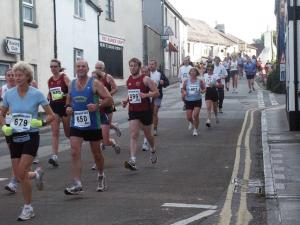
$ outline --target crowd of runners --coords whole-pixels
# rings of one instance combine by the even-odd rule
[[[52,141],[51,156],[47,162],[54,167],[59,167],[59,139],[60,123],[62,122],[65,137],[69,139],[71,150],[71,171],[72,181],[64,190],[65,195],[77,195],[82,192],[81,173],[82,169],[81,150],[83,141],[89,142],[95,164],[92,168],[98,171],[97,177],[98,183],[95,191],[106,191],[106,176],[104,172],[104,157],[102,151],[110,146],[119,155],[122,149],[115,139],[110,137],[110,129],[114,130],[118,138],[122,135],[117,123],[113,123],[113,113],[116,109],[114,103],[113,96],[118,90],[113,77],[105,72],[105,62],[99,61],[95,63],[94,70],[90,71],[88,62],[82,59],[78,60],[75,67],[77,77],[71,81],[65,72],[59,60],[53,58],[50,62],[51,75],[48,81],[48,95],[44,96],[33,79],[33,70],[27,62],[19,62],[5,72],[6,83],[0,91],[3,102],[0,115],[0,120],[11,157],[12,167],[12,176],[5,189],[11,193],[16,193],[19,184],[23,194],[24,206],[18,220],[27,220],[34,217],[34,212],[31,204],[32,198],[32,191],[31,180],[35,179],[38,190],[42,190],[44,172],[41,165],[31,172],[32,164],[37,156],[40,141],[39,128],[44,126],[51,125]],[[183,102],[189,129],[193,136],[198,136],[199,118],[203,96],[206,104],[207,112],[206,126],[211,127],[212,113],[216,122],[219,123],[218,113],[222,113],[225,90],[230,91],[230,80],[232,80],[232,93],[238,93],[238,77],[245,73],[248,81],[249,93],[255,90],[253,80],[256,73],[256,61],[247,56],[246,60],[237,55],[227,56],[222,63],[220,58],[208,59],[206,63],[199,63],[195,68],[187,56],[178,71],[181,98]],[[158,160],[154,136],[158,135],[159,111],[163,96],[163,89],[169,85],[169,81],[162,71],[158,71],[158,62],[153,59],[144,67],[138,58],[132,58],[129,62],[130,75],[126,83],[128,93],[121,102],[124,108],[128,106],[130,145],[129,159],[124,162],[124,168],[131,170],[137,170],[137,151],[141,148],[149,153],[149,160],[154,165]],[[142,146],[138,146],[138,141],[140,130],[144,135],[144,141]],[[39,105],[45,110],[45,116],[41,117],[39,113]]]

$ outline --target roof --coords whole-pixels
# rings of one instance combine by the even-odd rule
[[[212,28],[205,22],[200,20],[189,18],[185,18],[189,24],[188,29],[188,40],[191,41],[207,43],[224,45],[228,46],[233,44],[233,41],[220,35],[221,32],[217,31],[216,29]]]
[[[209,43],[216,44],[220,44],[228,46],[234,44],[245,44],[245,41],[242,40],[229,33],[224,33],[215,29],[211,27],[205,22],[200,20],[189,18],[185,18],[188,22],[190,25],[188,28],[188,40],[191,41]]]
[[[165,0],[164,3],[169,9],[170,10],[175,14],[173,15],[175,15],[186,25],[188,25],[188,23],[183,17],[174,7],[168,0]]]

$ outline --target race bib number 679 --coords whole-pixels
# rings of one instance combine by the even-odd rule
[[[11,118],[10,127],[12,127],[15,131],[20,132],[24,132],[30,130],[30,124],[32,117],[32,115],[31,114],[23,113],[13,113]]]

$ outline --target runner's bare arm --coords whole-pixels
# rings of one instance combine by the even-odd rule
[[[8,108],[2,106],[0,109],[0,122],[1,126],[6,124],[5,121],[5,117],[8,111]]]
[[[181,91],[182,97],[183,98],[187,95],[186,90],[186,86],[187,80],[185,80],[182,87]]]
[[[144,94],[146,95],[145,97],[151,97],[155,98],[159,96],[159,91],[158,91],[156,83],[150,78],[146,76],[147,77],[144,77],[143,81],[146,86],[150,89],[150,92],[148,94]],[[141,95],[142,99],[143,97],[142,95]],[[144,93],[141,93],[139,94],[143,94]]]
[[[94,82],[93,88],[95,93],[96,93],[102,98],[101,105],[103,107],[108,107],[113,105],[113,99],[111,95],[107,89],[100,81],[96,80]]]
[[[107,76],[109,80],[109,84],[111,85],[111,89],[110,93],[112,96],[116,93],[118,89],[114,79],[111,75],[107,74]]]
[[[50,124],[55,118],[55,115],[50,106],[51,105],[47,105],[43,106],[43,108],[46,114],[46,118],[45,120],[46,124]]]

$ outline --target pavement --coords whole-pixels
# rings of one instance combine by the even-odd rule
[[[278,105],[273,107],[264,109],[262,112],[261,122],[262,134],[262,141],[264,161],[265,193],[267,201],[267,217],[268,224],[277,225],[295,225],[300,224],[300,141],[300,131],[289,131],[285,105]]]

